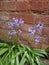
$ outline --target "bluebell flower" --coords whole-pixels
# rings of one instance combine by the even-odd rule
[[[28,29],[29,34],[34,35],[36,31],[35,30],[30,28],[29,31]]]
[[[36,27],[40,29],[44,28],[43,27],[43,24],[38,24]]]
[[[35,44],[38,44],[40,42],[40,38],[41,37],[37,36],[35,38]]]
[[[11,28],[12,29],[14,25],[13,26],[13,22],[8,22],[8,28]]]
[[[18,31],[18,35],[22,34],[22,30],[19,29]]]
[[[9,31],[8,35],[12,35],[11,36],[16,34],[17,33],[16,30],[13,30]]]
[[[17,17],[14,21],[14,24],[17,26],[19,26],[19,21]]]
[[[43,28],[43,24],[38,24],[36,27],[36,32],[41,33],[41,32]]]
[[[24,25],[24,19],[20,18],[19,25],[22,26]]]

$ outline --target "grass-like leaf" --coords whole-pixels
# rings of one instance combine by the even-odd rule
[[[25,45],[21,44],[16,44],[18,45],[14,44],[5,44],[7,43],[3,44],[5,43],[0,43],[0,65],[24,65],[27,61],[29,64],[30,65],[45,65],[39,61],[39,57],[45,57],[43,56],[47,55],[45,51],[44,50],[31,48]]]
[[[0,51],[0,55],[4,54],[8,49],[9,48],[1,48]]]

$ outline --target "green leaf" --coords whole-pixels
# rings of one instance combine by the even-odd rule
[[[12,51],[12,56],[11,61],[11,65],[14,65],[15,63],[15,58],[13,58],[14,56],[14,51]]]
[[[17,56],[16,59],[16,65],[19,65],[19,56]]]
[[[10,50],[5,57],[3,62],[5,62],[6,59],[10,54],[15,46],[14,44],[10,49],[9,47]]]
[[[24,65],[26,61],[26,58],[24,58],[23,62],[20,63],[20,65]]]
[[[9,45],[10,44],[4,43],[0,43],[0,47],[8,47]]]
[[[1,49],[0,50],[0,55],[4,54],[7,50],[8,52],[8,48],[3,48]]]
[[[24,65],[24,64],[26,60],[26,57],[25,59],[27,52],[25,52],[24,55],[23,55],[19,65]]]
[[[32,65],[35,65],[34,59],[32,57],[31,59]]]
[[[7,58],[6,56],[7,54],[7,51],[3,56],[1,60],[2,65],[9,65],[9,60],[8,55]],[[6,58],[5,60],[5,56]]]
[[[40,63],[38,57],[35,57],[36,59],[37,64],[40,65]]]

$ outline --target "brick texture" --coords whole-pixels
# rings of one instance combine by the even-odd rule
[[[39,1],[35,0],[28,0],[30,1],[31,9],[32,11],[37,12],[48,12],[49,10],[49,1],[47,0],[37,0]]]
[[[0,10],[3,10],[4,9],[4,5],[3,2],[0,1]]]
[[[43,35],[49,36],[49,27],[44,27],[43,31]]]
[[[39,23],[40,22],[44,24],[49,24],[49,15],[37,15],[37,19],[36,22]]]
[[[9,29],[8,26],[8,22],[14,22],[13,19],[13,18],[17,17],[20,21],[20,18],[23,18],[24,20],[24,24],[25,22],[24,26],[19,26],[19,30],[20,29],[24,32],[20,35],[18,35],[19,39],[20,39],[19,42],[20,43],[22,43],[30,46],[36,48],[47,49],[45,48],[49,47],[49,0],[0,0],[0,40],[7,41],[11,42],[11,39],[8,38],[8,35],[9,31],[13,30],[11,29]],[[31,37],[28,32],[28,29],[31,28],[35,29],[36,25],[40,23],[44,25],[44,26],[42,30],[41,34],[35,33],[35,35],[31,35]],[[40,36],[40,42],[37,44],[33,44],[35,43],[34,38],[35,40],[35,36]],[[15,35],[14,36],[14,42],[16,42],[16,40],[17,34]],[[17,27],[15,26],[12,28],[16,30],[17,30]]]
[[[6,0],[4,1],[5,0],[1,1],[0,2],[1,3],[0,6],[1,11],[3,7],[5,11],[6,9],[8,11],[9,10],[14,11],[18,10],[16,11],[22,11],[20,12],[25,11],[23,12],[28,11],[30,11],[42,13],[49,13],[49,1],[47,0],[37,0],[39,1],[35,0]],[[22,5],[23,5],[23,6],[22,7]]]
[[[9,11],[7,10],[14,11],[16,10],[16,6],[15,2],[4,2],[4,10]]]

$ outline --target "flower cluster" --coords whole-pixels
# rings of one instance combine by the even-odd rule
[[[18,27],[21,26],[25,25],[24,24],[24,19],[22,18],[20,18],[20,20],[16,17],[17,18],[13,18],[13,22],[8,22],[8,28],[11,29],[8,34],[9,38],[12,38],[10,37],[16,34],[21,35],[22,34],[22,30]],[[37,44],[40,42],[40,37],[41,36],[37,35],[40,34],[43,28],[43,24],[40,23],[36,25],[35,28],[30,28],[29,27],[28,32],[31,36],[34,35],[35,35],[33,39],[34,39],[36,45]],[[15,31],[14,27],[15,25],[17,29]],[[36,35],[37,32],[38,34]]]
[[[24,24],[24,19],[22,18],[21,17],[19,21],[17,17],[15,18],[13,18],[13,22],[8,22],[8,28],[12,30],[10,31],[9,31],[8,35],[11,36],[15,35],[16,33],[20,35],[22,32],[21,28],[20,30],[19,27],[19,26],[23,26]],[[12,29],[14,28],[14,26],[18,27],[18,29],[16,30]],[[10,38],[11,38],[11,37],[10,36]]]
[[[36,29],[30,28],[28,30],[29,34],[33,35],[38,32],[40,35],[42,28],[43,30],[43,24],[37,24],[35,28]]]
[[[13,18],[13,22],[8,22],[8,28],[12,28],[11,29],[16,25],[17,27],[25,25],[24,24],[24,19],[22,18],[21,17],[19,21],[17,17],[15,18]]]
[[[35,33],[41,34],[43,28],[43,24],[39,23],[41,24],[38,24],[34,27],[36,28],[29,28],[28,31],[30,35],[35,35]],[[40,42],[40,36],[35,36],[35,40],[34,40],[36,44]]]

